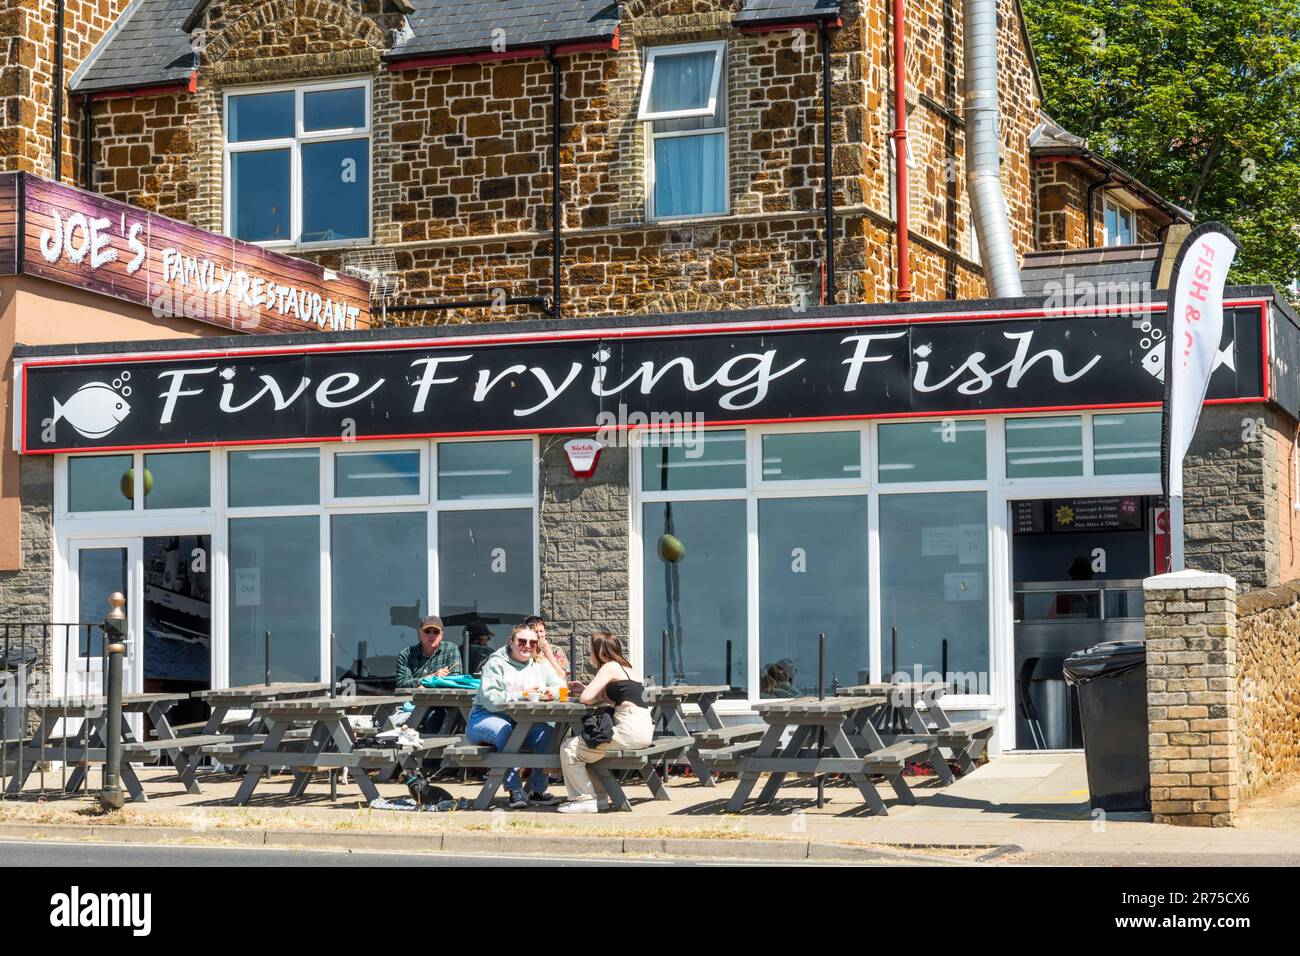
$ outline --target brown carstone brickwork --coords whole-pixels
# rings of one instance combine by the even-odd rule
[[[566,316],[818,303],[823,287],[821,52],[816,31],[745,34],[731,26],[740,0],[636,0],[623,6],[619,49],[562,55],[564,101],[562,109],[563,297]],[[95,108],[97,184],[103,192],[212,229],[222,229],[221,93],[233,85],[346,76],[372,78],[372,233],[375,246],[395,251],[405,299],[485,297],[496,287],[520,296],[550,294],[551,212],[551,68],[542,58],[388,70],[381,58],[396,18],[329,0],[263,0],[257,3],[213,3],[205,14],[206,39],[197,94],[100,102]],[[848,3],[832,40],[832,123],[838,301],[890,300],[895,290],[889,23],[885,6]],[[913,288],[918,300],[980,296],[985,288],[973,248],[965,191],[961,87],[961,6],[954,0],[914,0],[908,4],[908,81]],[[730,210],[723,216],[660,224],[647,221],[644,124],[634,121],[645,47],[708,39],[726,39]],[[1004,175],[1017,248],[1027,252],[1036,240],[1028,139],[1036,121],[1039,98],[1014,0],[1004,0],[1003,18]],[[501,318],[489,310],[407,315],[411,322]],[[348,249],[303,252],[337,268]]]
[[[1292,581],[1278,587],[1244,594],[1237,600],[1237,692],[1240,702],[1239,764],[1241,769],[1241,797],[1242,801],[1293,776],[1300,768],[1300,581]]]
[[[1094,171],[1090,173],[1070,162],[1041,160],[1034,163],[1034,177],[1037,200],[1037,248],[1044,251],[1089,248],[1088,234],[1087,195],[1089,187],[1102,179],[1102,174]],[[1134,216],[1136,244],[1160,242],[1167,218],[1138,208]],[[1104,242],[1104,188],[1094,191],[1092,207],[1094,235],[1092,244],[1099,246]]]
[[[1226,575],[1186,571],[1149,578],[1145,583],[1145,631],[1147,651],[1148,723],[1152,810],[1155,822],[1194,826],[1231,826],[1243,798],[1242,740],[1250,731],[1242,723],[1236,583]]]
[[[21,170],[51,177],[54,133],[55,0],[0,0],[0,171]],[[64,29],[64,85],[128,4],[129,0],[65,0]],[[64,181],[79,182],[78,166],[81,155],[81,103],[65,95],[61,174]]]

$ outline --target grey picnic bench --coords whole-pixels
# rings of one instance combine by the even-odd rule
[[[996,726],[996,720],[972,719],[954,723],[944,710],[940,701],[948,688],[941,682],[919,683],[897,683],[875,683],[839,688],[838,693],[844,695],[882,694],[888,697],[890,707],[897,711],[910,732],[883,736],[889,740],[934,741],[939,749],[937,755],[927,760],[945,786],[955,780],[942,751],[947,750],[964,775],[975,770],[975,762],[984,752]]]
[[[368,772],[388,769],[401,752],[388,749],[355,747],[355,737],[348,719],[351,714],[374,714],[377,723],[409,699],[406,694],[385,696],[313,697],[266,701],[256,705],[257,713],[267,721],[269,732],[260,738],[224,742],[203,748],[202,752],[217,759],[243,767],[243,779],[232,802],[236,805],[245,805],[267,774],[273,770],[291,770],[295,775],[288,794],[293,798],[303,797],[314,771],[348,769],[368,802],[378,798],[379,794]],[[310,729],[305,745],[285,738],[294,722],[307,722]]]
[[[933,746],[925,743],[897,742],[885,745],[869,722],[864,720],[863,736],[855,743],[845,728],[856,725],[860,717],[886,705],[884,696],[842,696],[823,699],[803,698],[762,701],[753,706],[768,726],[759,745],[751,754],[737,757],[736,764],[740,779],[726,809],[735,813],[743,808],[762,773],[770,776],[756,801],[764,805],[773,801],[787,774],[842,774],[850,779],[873,814],[885,815],[889,812],[870,778],[873,774],[886,777],[901,802],[912,805],[916,800],[902,775],[908,760],[927,753]],[[788,744],[781,745],[787,731],[791,732]]]
[[[715,787],[713,771],[729,769],[726,758],[753,752],[766,728],[762,723],[727,726],[715,709],[718,699],[733,689],[728,685],[656,685],[645,687],[645,698],[651,708],[657,735],[675,738],[690,737],[692,742],[681,754],[703,787]],[[687,729],[685,709],[687,705],[697,705],[708,729],[692,732]]]
[[[17,748],[11,758],[18,765],[6,788],[8,794],[19,794],[35,768],[52,760],[74,769],[62,782],[65,792],[77,792],[85,785],[90,766],[103,764],[107,758],[108,721],[106,697],[83,697],[79,698],[28,698],[26,707],[38,715],[38,726],[30,741]],[[190,794],[201,792],[195,776],[197,761],[194,756],[203,744],[221,742],[228,738],[213,734],[201,740],[177,737],[166,718],[172,706],[188,699],[189,694],[133,693],[123,695],[121,726],[116,730],[123,744],[119,774],[132,800],[146,801],[147,797],[131,764],[162,753],[170,758],[181,782]],[[158,739],[146,741],[137,740],[127,717],[136,714],[148,715]],[[78,722],[78,729],[70,732],[65,724]]]
[[[411,769],[423,760],[441,758],[447,747],[465,743],[463,736],[477,691],[466,688],[433,688],[418,686],[410,690],[412,710],[404,726],[417,728],[422,724],[430,710],[439,709],[443,710],[442,719],[434,732],[429,734],[421,733],[419,745],[400,749],[398,758],[387,768],[378,772],[377,782],[387,782],[404,769]]]
[[[596,708],[572,701],[562,702],[520,701],[505,703],[502,710],[515,724],[503,750],[499,752],[488,746],[464,741],[445,748],[442,753],[443,759],[455,766],[486,769],[488,773],[473,805],[475,810],[487,810],[503,783],[509,769],[558,771],[561,767],[559,749],[568,732],[581,734],[583,719]],[[636,750],[608,748],[601,759],[587,765],[607,794],[614,809],[631,811],[631,804],[615,774],[632,770],[642,777],[656,800],[669,800],[668,790],[654,765],[661,760],[676,760],[692,743],[692,737],[687,735],[656,738],[649,747]],[[551,749],[543,753],[525,752],[522,748],[531,730],[539,723],[556,723]]]

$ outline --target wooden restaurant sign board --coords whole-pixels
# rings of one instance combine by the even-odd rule
[[[26,274],[146,306],[160,316],[189,318],[245,333],[276,333],[367,328],[370,324],[369,284],[359,278],[336,274],[316,264],[200,229],[137,207],[23,173],[0,174],[0,275]]]

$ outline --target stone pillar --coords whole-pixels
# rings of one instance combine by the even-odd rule
[[[1237,744],[1239,712],[1236,691],[1236,581],[1228,575],[1187,570],[1148,578],[1144,581],[1147,653],[1149,744],[1153,815],[1155,822],[1191,826],[1232,826],[1239,804],[1241,781]]]
[[[564,441],[577,435],[541,435],[542,456],[539,477],[539,564],[542,614],[560,638],[556,643],[567,655],[569,628],[577,637],[576,673],[580,678],[590,670],[587,658],[588,639],[594,630],[610,630],[627,644],[629,631],[629,450],[625,447],[604,447],[596,471],[589,479],[574,478],[562,447]]]

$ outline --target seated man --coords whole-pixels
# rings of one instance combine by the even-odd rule
[[[466,735],[469,742],[490,745],[499,751],[503,749],[515,725],[500,709],[508,701],[521,699],[524,691],[558,690],[564,683],[554,667],[546,660],[536,656],[539,640],[535,632],[522,624],[515,627],[506,646],[492,653],[484,662],[481,672],[481,684],[468,720]],[[560,801],[546,791],[548,776],[547,770],[533,769],[530,773],[530,793],[525,796],[519,770],[513,767],[505,775],[504,783],[509,795],[509,808],[514,809],[526,808],[530,805],[554,805]],[[556,729],[552,723],[535,725],[525,742],[525,749],[535,752],[548,752]]]
[[[486,622],[475,620],[464,627],[464,636],[468,645],[469,663],[469,673],[474,676],[479,676],[483,665],[491,654],[492,650],[489,645],[494,636],[492,631]]]
[[[443,625],[439,616],[429,615],[421,621],[419,629],[419,643],[404,648],[399,652],[396,662],[396,689],[415,688],[425,676],[444,676],[461,673],[461,661],[458,646],[443,640]],[[433,734],[441,726],[445,715],[443,708],[430,708],[417,731]]]

